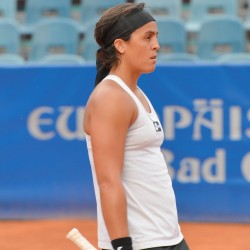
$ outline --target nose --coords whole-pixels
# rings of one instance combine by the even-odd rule
[[[160,46],[157,38],[156,37],[154,44],[154,49],[158,51],[159,49],[160,51]]]

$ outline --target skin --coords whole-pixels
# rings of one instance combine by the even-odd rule
[[[111,240],[129,236],[127,217],[127,211],[126,196],[121,178],[123,169],[125,141],[128,129],[137,118],[137,106],[131,97],[117,84],[110,80],[104,80],[93,91],[86,106],[84,118],[84,132],[91,136],[93,155],[98,184],[99,185],[102,211],[107,229]],[[147,111],[150,112],[149,105],[140,91],[137,87],[137,81],[142,73],[149,73],[155,70],[156,62],[156,55],[159,48],[157,37],[158,34],[156,22],[149,22],[132,33],[129,41],[124,41],[121,39],[115,39],[114,44],[119,53],[120,62],[117,66],[111,69],[110,73],[119,76],[128,86],[132,90],[142,103]]]

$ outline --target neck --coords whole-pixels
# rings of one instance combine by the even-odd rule
[[[111,69],[110,74],[116,75],[116,76],[120,77],[129,88],[134,92],[137,90],[137,82],[140,76],[140,74],[131,72],[130,70],[129,70]]]

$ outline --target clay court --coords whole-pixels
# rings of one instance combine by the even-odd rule
[[[64,220],[48,220],[16,221],[8,220],[0,222],[0,250],[77,250],[78,248],[70,241],[65,238],[65,235],[74,227],[78,228],[81,233],[97,247],[96,220],[70,219],[66,219]],[[190,223],[182,222],[181,224],[182,230],[189,245],[192,250],[246,250],[250,249],[250,224],[226,224],[204,223]]]

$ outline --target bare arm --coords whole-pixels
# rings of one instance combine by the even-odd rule
[[[114,239],[129,236],[127,220],[127,208],[125,191],[121,180],[124,158],[124,147],[128,128],[134,118],[135,112],[135,104],[125,92],[119,88],[113,86],[111,93],[109,86],[102,89],[96,93],[89,105],[90,114],[88,123],[89,132],[91,136],[94,161],[98,184],[99,185],[102,211],[109,234],[111,240]]]

